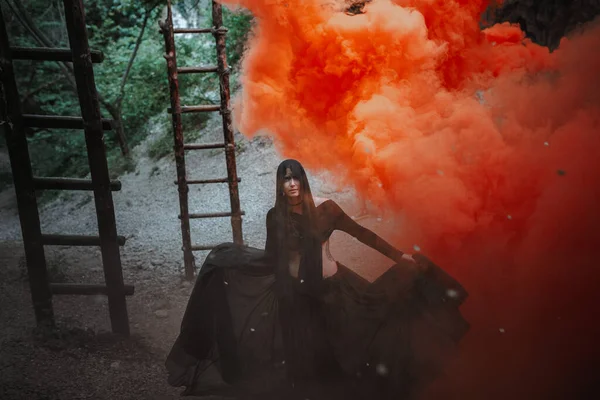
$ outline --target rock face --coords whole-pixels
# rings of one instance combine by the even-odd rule
[[[346,0],[345,2],[346,4],[346,8],[345,12],[350,15],[362,14],[364,12],[363,9],[366,3],[368,3],[372,0]]]
[[[490,23],[507,22],[518,23],[529,38],[541,45],[546,46],[553,50],[558,47],[561,38],[575,30],[582,25],[593,20],[600,15],[600,0],[490,0],[490,6],[483,17],[487,21],[486,25]],[[352,15],[363,13],[364,5],[372,0],[345,0],[346,6],[346,13]]]
[[[552,50],[557,48],[561,38],[574,31],[579,27],[600,15],[600,0],[504,0],[503,4],[493,12],[492,22],[502,22],[506,21],[519,24],[528,37],[538,44],[546,46]]]

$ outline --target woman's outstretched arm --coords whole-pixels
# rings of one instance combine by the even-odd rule
[[[386,241],[370,230],[362,226],[356,222],[350,217],[333,201],[329,199],[327,206],[327,211],[333,222],[333,229],[344,231],[357,239],[366,245],[378,251],[382,254],[396,262],[405,261],[410,261],[414,262],[410,256],[397,249]]]

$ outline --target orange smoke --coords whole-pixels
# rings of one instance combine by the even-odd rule
[[[598,305],[600,225],[600,29],[591,25],[587,32],[564,42],[555,53],[528,41],[518,27],[503,23],[482,31],[478,21],[488,2],[481,0],[374,0],[365,6],[365,14],[350,16],[340,11],[343,1],[305,0],[227,0],[223,3],[248,8],[258,19],[243,64],[243,90],[235,104],[236,127],[249,137],[263,130],[275,136],[284,156],[296,158],[311,170],[326,169],[335,172],[342,182],[355,186],[361,194],[379,206],[405,216],[395,243],[408,251],[414,243],[460,279],[472,294],[464,310],[474,327],[464,343],[463,358],[447,379],[431,389],[432,395],[460,398],[546,398],[549,391],[571,398],[584,389],[599,347],[593,345],[599,332],[591,314]]]

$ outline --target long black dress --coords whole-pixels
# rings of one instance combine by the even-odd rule
[[[297,279],[288,276],[290,290],[285,297],[277,293],[274,263],[277,250],[273,209],[267,214],[267,241],[265,250],[225,243],[212,250],[202,266],[182,321],[181,331],[167,359],[170,385],[187,387],[183,395],[231,394],[241,398],[254,396],[280,398],[367,399],[407,398],[440,374],[444,364],[469,327],[457,309],[468,295],[462,286],[424,256],[414,255],[421,268],[416,268],[398,263],[371,284],[338,262],[338,273],[324,280],[317,290],[309,289],[300,275]],[[328,200],[317,207],[317,234],[324,244],[334,230],[342,230],[393,259],[397,259],[397,251],[371,231],[355,223],[335,202]],[[291,214],[295,231],[302,226],[302,215]],[[289,247],[293,250],[296,245],[290,240]]]

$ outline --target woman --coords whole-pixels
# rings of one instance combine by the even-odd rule
[[[294,395],[304,398],[404,398],[439,374],[444,361],[468,328],[457,309],[468,294],[459,284],[424,257],[406,255],[369,230],[356,223],[332,200],[313,198],[305,171],[297,160],[285,160],[278,166],[275,205],[267,214],[267,238],[265,251],[228,243],[220,245],[209,254],[200,272],[185,313],[180,334],[167,360],[170,385],[187,387],[184,394],[212,394],[259,395],[263,398],[270,393],[276,398],[290,398]],[[393,260],[396,264],[374,283],[370,284],[333,259],[328,250],[328,239],[334,230],[342,230]]]

